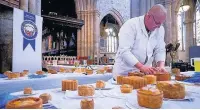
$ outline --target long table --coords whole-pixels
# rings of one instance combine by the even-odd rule
[[[74,66],[60,65],[47,65],[47,69],[53,69],[59,71],[61,67],[62,68],[68,69],[77,68]],[[94,69],[96,69],[101,68],[105,66],[113,67],[112,66],[114,65],[89,65]],[[83,66],[79,66],[78,68],[85,68],[85,66],[81,65]]]
[[[96,90],[95,93],[100,93],[99,96],[100,97],[95,97],[93,98],[95,103],[95,109],[110,109],[115,106],[120,106],[124,108],[135,109],[144,109],[144,108],[139,106],[137,102],[137,94],[136,90],[133,90],[133,92],[129,94],[123,94],[119,96],[116,95],[119,94],[120,94],[120,87],[117,85],[112,85],[113,87],[113,89],[109,90],[100,90],[102,91]],[[51,94],[52,98],[52,100],[50,103],[57,108],[62,109],[80,109],[80,104],[81,98],[75,98],[77,99],[66,97],[65,96],[65,92],[62,92],[58,90],[62,90],[59,88],[55,89],[41,90],[36,91],[37,94],[33,96],[39,97],[38,96],[43,93],[47,93]],[[194,98],[194,101],[190,102],[191,101],[163,101],[162,108],[163,109],[200,109],[200,103],[199,105],[200,99],[200,95],[199,90],[200,92],[200,87],[194,86],[186,86],[186,90],[190,97]],[[23,93],[21,92],[15,92],[17,93],[12,93],[12,95],[18,95]],[[114,94],[117,96],[105,95],[107,94]],[[69,91],[66,92],[67,94]],[[109,83],[108,81],[107,85]]]
[[[47,77],[34,79],[28,79],[28,77],[25,77],[13,80],[9,80],[6,78],[0,78],[0,94],[3,93],[7,92],[7,93],[19,91],[23,90],[26,87],[31,87],[35,90],[49,89],[56,88],[62,87],[61,86],[61,81],[64,79],[74,79],[78,80],[79,84],[83,84],[94,83],[98,80],[102,80],[107,81],[112,78],[112,74],[111,73],[101,74],[86,75],[82,74],[68,73],[64,74],[49,74]]]

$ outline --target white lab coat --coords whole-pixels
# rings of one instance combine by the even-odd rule
[[[165,61],[166,52],[165,48],[164,35],[164,31],[165,33],[163,26],[160,26],[160,28],[155,29],[149,36],[146,30],[144,22],[144,16],[140,16],[140,17],[133,18],[127,21],[121,28],[119,32],[119,45],[115,60],[115,63],[113,67],[113,76],[115,77],[118,75],[126,75],[131,71],[138,71],[138,70],[134,65],[139,62],[145,65],[152,66],[152,63],[155,58],[155,62],[161,61]]]

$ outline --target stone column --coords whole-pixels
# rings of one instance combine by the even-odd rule
[[[140,15],[144,15],[146,13],[147,9],[147,1],[145,0],[140,0]]]
[[[94,47],[94,55],[97,56],[98,60],[100,58],[100,54],[99,49],[100,51],[99,47],[100,49],[99,45],[100,41],[100,14],[96,9],[94,12],[94,17],[93,15],[94,19],[93,23],[94,27],[93,25],[94,29],[92,30],[94,30],[93,37],[94,35],[93,39],[94,37],[93,41],[94,39],[94,45],[93,43]]]
[[[78,33],[77,36],[77,56],[81,56],[81,47],[82,49],[81,44],[81,29],[80,29],[76,32]],[[79,12],[77,12],[77,16],[80,20],[81,18],[81,13]]]
[[[186,31],[186,40],[185,44],[186,42],[185,53],[186,57],[186,61],[187,61],[191,60],[189,58],[189,48],[190,46],[194,46],[194,34],[193,30],[194,16],[195,8],[193,7],[195,7],[192,1],[189,1],[190,8],[185,14],[185,19],[184,23],[186,28],[185,33]]]
[[[131,12],[130,10],[131,14],[131,18],[140,16],[140,0],[131,0]]]
[[[20,7],[19,5],[20,9],[21,9],[28,12],[28,0],[21,0],[19,1]]]
[[[167,4],[169,5],[166,5],[167,12],[167,16],[165,24],[165,40],[166,44],[171,43],[172,39],[172,24],[171,26],[172,20],[172,16],[171,11],[172,13],[172,8],[171,4]]]
[[[172,13],[172,8],[171,4],[168,4],[165,6],[167,10],[167,16],[165,24],[164,22],[165,32],[165,42],[166,44],[173,43],[172,40],[172,24],[171,26],[172,22],[172,18],[171,11]],[[171,61],[171,58],[169,52],[168,55],[166,57],[166,65],[169,65]]]
[[[28,4],[29,8],[28,6],[28,11],[33,14],[36,14],[36,0],[29,0]]]
[[[79,1],[81,0],[76,0],[77,10],[78,19],[84,20],[84,26],[78,32],[78,39],[77,43],[78,51],[77,49],[78,53],[77,51],[78,56],[90,56],[94,57],[94,55],[98,55],[98,51],[99,49],[97,44],[96,46],[97,41],[99,44],[99,40],[96,39],[98,39],[100,35],[99,28],[100,21],[99,20],[99,14],[97,10],[95,10],[95,5],[96,1],[94,0],[85,0]]]
[[[36,0],[36,14],[39,16],[41,16],[41,0]]]
[[[0,73],[2,73],[9,70],[12,71],[12,59],[13,43],[13,10],[9,8],[5,8],[4,10],[0,10],[0,39]]]

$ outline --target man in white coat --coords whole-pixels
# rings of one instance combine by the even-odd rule
[[[113,67],[113,74],[114,78],[119,75],[125,76],[129,73],[127,72],[136,71],[140,71],[146,74],[152,74],[156,72],[154,71],[165,71],[164,67],[165,61],[165,57],[166,49],[165,51],[164,33],[165,35],[164,29],[162,25],[166,19],[167,12],[163,5],[158,4],[154,6],[144,15],[139,17],[133,18],[124,23],[119,32],[119,45],[115,60],[115,63]],[[156,63],[156,67],[152,67],[152,63],[154,59]]]

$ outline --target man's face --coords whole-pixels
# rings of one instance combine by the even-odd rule
[[[146,28],[150,31],[154,31],[155,29],[160,27],[164,22],[166,18],[166,16],[164,15],[160,15],[162,16],[158,15],[149,13],[146,14],[145,24]]]

